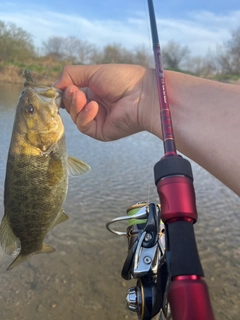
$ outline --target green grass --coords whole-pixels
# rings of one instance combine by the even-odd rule
[[[36,58],[29,61],[21,62],[9,62],[11,61],[0,62],[0,82],[22,83],[24,79],[23,78],[23,73],[26,68],[36,73],[35,78],[39,76],[39,80],[41,84],[51,85],[50,80],[55,81],[59,76],[64,66],[67,62],[60,63],[48,58],[47,59],[41,58]],[[47,77],[41,77],[41,75]]]
[[[9,62],[11,61],[0,62],[0,81],[16,83],[22,83],[23,79],[23,72],[26,68],[39,75],[44,75],[51,79],[56,80],[59,76],[62,70],[65,65],[69,64],[69,62],[59,62],[52,60],[54,59],[41,57],[39,58],[35,58],[28,61],[22,62]],[[221,82],[236,83],[240,84],[240,74],[219,74],[208,76],[208,79],[217,81]],[[176,69],[172,71],[175,71],[184,73],[195,76],[195,74],[186,70]]]
[[[232,83],[239,82],[240,78],[240,74],[231,74],[225,73],[227,74],[218,74],[213,76],[212,79],[213,79],[217,81],[224,82],[228,82]]]

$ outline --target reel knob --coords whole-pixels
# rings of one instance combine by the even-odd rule
[[[153,306],[155,291],[155,284],[146,282],[143,283],[139,278],[136,287],[131,287],[128,291],[126,299],[127,305],[129,309],[130,310],[137,313],[138,317],[139,320],[151,320],[153,316]]]
[[[137,296],[136,287],[132,287],[130,288],[129,288],[127,293],[126,300],[127,305],[128,309],[134,312],[138,312],[138,307]]]

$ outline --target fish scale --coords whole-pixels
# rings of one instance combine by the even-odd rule
[[[10,224],[14,231],[15,236],[21,240],[21,248],[23,248],[25,255],[29,255],[33,252],[41,249],[41,246],[50,226],[54,221],[60,210],[66,195],[67,189],[67,167],[65,159],[61,159],[66,172],[62,172],[61,180],[54,184],[48,184],[49,180],[48,174],[49,164],[51,160],[51,155],[34,157],[30,156],[18,156],[19,160],[11,156],[9,160],[10,166],[9,171],[10,175],[5,186],[5,199],[12,198],[11,204],[5,203],[5,212]],[[24,162],[26,167],[18,166],[19,162]]]

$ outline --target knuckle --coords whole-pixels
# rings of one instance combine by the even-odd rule
[[[70,69],[68,67],[70,66],[64,66],[62,69],[61,76],[63,76],[68,73],[68,69]]]

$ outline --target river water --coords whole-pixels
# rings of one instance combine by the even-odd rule
[[[109,219],[125,214],[125,210],[134,203],[143,200],[156,202],[158,198],[153,180],[153,166],[163,154],[161,143],[157,138],[145,132],[134,135],[115,142],[102,143],[83,135],[77,130],[66,112],[62,109],[62,115],[65,125],[68,148],[68,153],[85,161],[92,167],[91,172],[78,178],[70,178],[69,190],[64,209],[70,219],[53,229],[47,237],[45,242],[57,248],[55,253],[32,256],[27,262],[10,271],[5,270],[13,259],[0,250],[0,320],[30,320],[34,319],[55,320],[103,320],[138,319],[125,308],[125,295],[127,288],[135,284],[123,280],[120,275],[123,263],[126,256],[127,244],[125,237],[114,236],[105,229],[105,224]],[[232,192],[198,165],[192,162],[199,217],[195,230],[202,263],[209,288],[216,319],[223,320],[240,320],[240,239],[239,235],[240,219],[239,198]],[[4,212],[3,199],[5,168],[16,104],[23,86],[0,83],[0,219]]]

